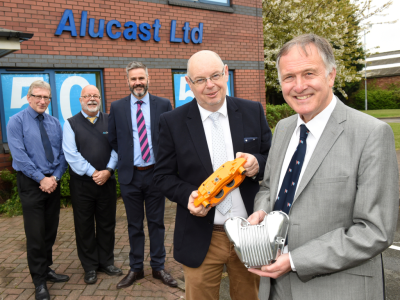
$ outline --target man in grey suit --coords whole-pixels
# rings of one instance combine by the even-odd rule
[[[285,100],[298,114],[281,121],[276,126],[261,188],[255,199],[255,212],[248,219],[253,224],[259,223],[269,211],[287,209],[290,220],[287,246],[276,262],[258,270],[249,270],[262,276],[259,299],[309,300],[316,299],[333,300],[384,299],[383,269],[381,254],[392,242],[398,215],[399,200],[398,171],[393,133],[387,124],[344,105],[332,92],[336,73],[336,65],[332,48],[326,40],[313,34],[308,34],[297,37],[285,44],[278,54],[277,65],[279,78]],[[303,165],[296,178],[292,177],[292,155],[296,165]],[[294,188],[292,198],[288,197],[279,209],[284,194],[289,192]],[[300,130],[305,127],[307,133],[300,138]],[[297,157],[300,148],[305,153],[301,159]]]

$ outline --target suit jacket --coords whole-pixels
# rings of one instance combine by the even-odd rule
[[[214,222],[215,208],[211,209],[206,217],[198,217],[191,215],[187,207],[190,194],[199,187],[201,183],[213,173],[213,169],[205,134],[197,102],[194,98],[193,101],[161,116],[160,121],[160,129],[159,152],[154,175],[155,184],[165,196],[172,201],[178,203],[177,208],[174,238],[174,257],[178,262],[193,268],[200,267],[207,253],[210,244]],[[258,181],[262,178],[270,146],[271,132],[267,124],[263,109],[260,103],[232,97],[226,97],[229,122],[234,152],[243,152],[252,154],[257,158],[259,165],[259,177],[253,180],[247,176],[239,188],[248,214],[250,215],[253,211],[254,198],[259,189]],[[253,137],[252,141],[245,142],[245,137]]]
[[[399,202],[398,171],[393,133],[389,125],[372,117],[347,107],[339,99],[334,110],[314,151],[297,190],[289,216],[288,246],[297,273],[293,272],[286,274],[276,282],[291,292],[292,298],[286,295],[285,299],[307,300],[318,299],[331,300],[383,299],[383,286],[381,252],[391,245],[397,220]],[[288,145],[297,123],[297,114],[279,122],[274,133],[271,151],[267,162],[264,180],[255,200],[255,210],[264,209],[267,213],[273,210],[278,188],[280,172]],[[260,287],[262,299],[268,299],[269,279],[263,278]]]
[[[108,140],[112,147],[118,154],[118,179],[121,184],[129,184],[132,180],[134,171],[133,166],[134,161],[133,152],[134,147],[131,110],[131,105],[130,103],[131,95],[111,103],[108,125]],[[169,99],[159,97],[149,94],[150,102],[151,135],[154,156],[157,161],[158,147],[159,127],[158,127],[160,115],[165,112],[173,110]]]

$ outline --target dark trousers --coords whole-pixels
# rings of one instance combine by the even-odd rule
[[[100,187],[93,181],[87,181],[71,176],[70,183],[71,203],[72,201],[75,227],[76,241],[78,256],[85,271],[97,270],[100,266],[105,267],[114,264],[114,253],[116,214],[116,181],[113,177]]]
[[[132,271],[138,271],[143,270],[145,237],[143,228],[144,214],[144,205],[145,207],[146,215],[150,239],[150,255],[151,259],[150,264],[154,271],[159,271],[164,269],[165,256],[164,239],[165,232],[164,221],[165,198],[155,187],[153,181],[153,169],[140,171],[135,169],[131,183],[127,185],[120,184],[121,192],[123,199],[125,205],[128,223],[128,229],[130,245],[130,266]]]
[[[17,186],[22,206],[27,248],[27,256],[28,264],[33,283],[37,286],[46,282],[46,274],[53,263],[52,256],[52,247],[55,241],[59,222],[60,204],[60,186],[58,185],[55,191],[50,194],[43,192],[39,189],[40,184],[24,175],[22,172],[17,172]]]

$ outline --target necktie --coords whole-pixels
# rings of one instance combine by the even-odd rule
[[[141,151],[142,157],[145,162],[149,162],[150,158],[150,149],[148,143],[147,132],[146,128],[145,121],[141,108],[141,106],[143,103],[143,101],[138,101],[136,102],[137,106],[137,112],[136,116],[137,122],[137,126],[139,138],[140,145],[141,147]]]
[[[94,117],[89,117],[88,115],[87,119],[93,124],[94,124],[94,120],[95,121],[97,117],[96,116]]]
[[[39,126],[41,137],[42,143],[45,151],[45,155],[47,159],[50,163],[53,163],[54,159],[54,156],[52,151],[51,144],[43,123],[44,117],[41,113],[37,117],[39,121]]]
[[[213,112],[209,117],[213,123],[212,137],[213,157],[213,170],[215,171],[223,164],[227,161],[227,155],[226,150],[223,130],[220,124],[219,120],[220,112]],[[217,205],[217,209],[223,216],[231,209],[232,205],[232,197],[229,193],[224,200]]]
[[[300,138],[299,143],[293,155],[281,186],[281,188],[275,203],[274,210],[283,211],[288,215],[294,199],[296,189],[304,160],[305,155],[307,146],[306,141],[309,132],[306,126],[303,123],[300,127]]]

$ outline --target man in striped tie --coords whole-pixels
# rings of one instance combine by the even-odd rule
[[[162,113],[172,110],[170,100],[152,95],[148,93],[149,79],[147,67],[139,62],[130,62],[126,68],[127,76],[127,84],[132,94],[112,103],[109,118],[108,136],[111,146],[118,154],[119,181],[127,215],[130,246],[130,268],[128,274],[118,283],[117,288],[124,288],[130,286],[137,280],[144,278],[144,251],[145,237],[143,229],[144,212],[145,208],[150,238],[150,263],[153,277],[159,279],[168,286],[176,287],[177,283],[171,275],[164,270],[165,255],[164,240],[165,229],[164,224],[165,197],[155,188],[153,181],[153,172],[158,150],[158,128],[159,118]]]

